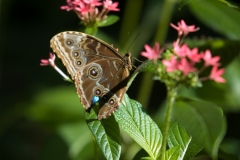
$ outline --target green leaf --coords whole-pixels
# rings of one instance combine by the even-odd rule
[[[239,22],[240,12],[237,10],[229,7],[223,3],[220,2],[215,0],[203,0],[199,1],[195,1],[194,3],[189,3],[189,6],[194,15],[215,31],[217,31],[231,39],[239,40],[240,38],[240,29],[239,31],[240,25],[240,20]]]
[[[232,4],[225,0],[218,0],[221,2],[225,4],[229,7],[235,8],[238,9],[238,6]]]
[[[115,15],[108,15],[106,19],[102,21],[98,22],[97,26],[99,27],[103,27],[111,25],[115,23],[119,20],[119,17]]]
[[[182,7],[187,4],[190,3],[198,2],[200,0],[182,0],[181,3],[181,7]],[[237,6],[230,3],[225,0],[218,0],[218,1],[223,3],[227,5],[228,7],[237,8],[239,8]]]
[[[151,157],[151,158],[156,159],[159,155],[158,156],[161,147],[162,137],[161,131],[160,130],[156,124],[147,114],[142,111],[142,107],[141,104],[136,101],[129,99],[126,93],[121,104],[118,110],[114,113],[116,120],[124,131],[132,137]]]
[[[193,157],[198,153],[201,151],[202,147],[195,143],[191,140],[192,138],[188,136],[184,127],[176,123],[174,123],[170,131],[169,130],[168,144],[170,148],[174,147],[175,146],[180,146],[180,155],[182,160],[183,158],[187,160]]]
[[[138,67],[136,70],[136,72],[148,72],[155,73],[156,71],[156,64],[154,64],[152,60],[149,60],[145,61],[139,66]]]
[[[220,144],[226,131],[226,125],[225,118],[222,111],[219,107],[212,103],[203,101],[184,98],[180,99],[179,97],[174,105],[173,116],[173,118],[186,128],[188,134],[192,136],[193,140],[197,143],[204,146],[204,148],[212,157],[216,159],[217,158],[218,150]]]
[[[164,160],[178,160],[180,151],[180,146],[175,146],[166,151],[164,156]]]
[[[85,33],[88,34],[93,35],[93,36],[97,34],[98,30],[98,27],[96,26],[92,26],[94,27],[86,27],[85,29]]]
[[[98,120],[97,117],[97,105],[95,105],[91,110],[89,114],[87,111],[85,115],[87,124],[93,135],[94,136],[98,146],[105,157],[106,159],[111,160],[116,160],[120,158],[121,149],[121,145],[120,130],[118,125],[114,117],[115,116],[111,116],[106,119]]]

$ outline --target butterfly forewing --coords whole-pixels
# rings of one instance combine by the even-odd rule
[[[119,104],[122,99],[123,95],[126,91],[126,86],[127,78],[129,75],[129,69],[131,69],[131,62],[129,57],[124,57],[118,53],[116,49],[104,42],[92,36],[80,32],[66,31],[68,32],[63,32],[56,35],[52,38],[50,43],[53,50],[62,61],[71,77],[75,82],[77,92],[85,109],[87,110],[91,109],[93,101],[96,97],[99,97],[99,103],[101,107],[98,114],[98,119],[106,118],[114,112],[118,108]]]

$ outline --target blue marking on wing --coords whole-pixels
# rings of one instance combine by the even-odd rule
[[[92,101],[92,105],[93,105],[98,102],[99,102],[100,98],[99,96],[93,96]]]

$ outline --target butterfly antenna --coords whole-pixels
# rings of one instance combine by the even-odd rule
[[[134,71],[138,68],[132,64],[132,65],[134,69],[133,68]]]
[[[140,32],[139,32],[129,46],[127,50],[128,53],[129,51],[129,50],[132,45],[140,34]],[[131,57],[136,60],[137,60],[137,61],[142,63],[144,61],[141,61],[134,57]],[[137,67],[133,65],[132,65],[136,70]]]
[[[139,32],[134,39],[129,46],[127,50],[128,53],[129,51],[129,50],[132,45],[140,34],[140,32]]]
[[[143,62],[145,61],[142,61],[134,57],[132,58],[136,60],[137,60],[137,61],[142,63]]]

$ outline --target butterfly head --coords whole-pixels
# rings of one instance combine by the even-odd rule
[[[132,68],[132,58],[131,60],[132,57],[130,52],[127,52],[124,56],[124,64],[127,69],[131,70]]]

